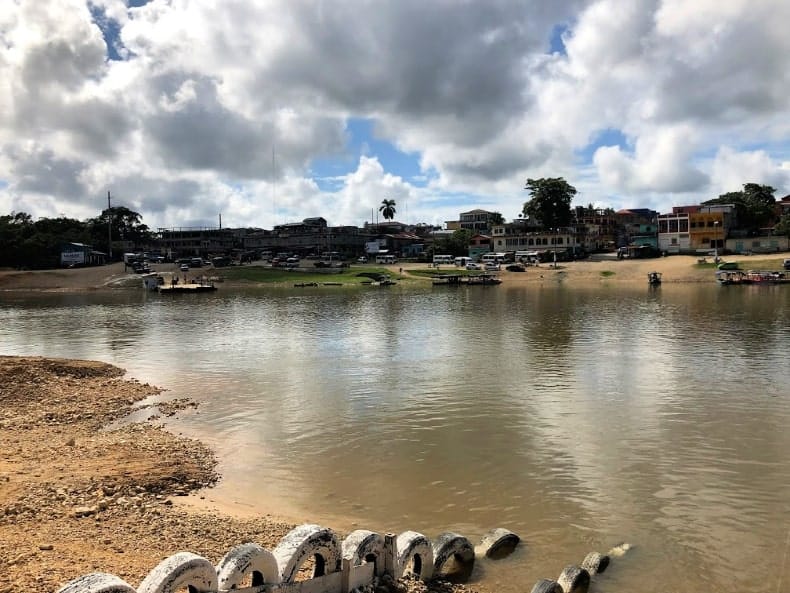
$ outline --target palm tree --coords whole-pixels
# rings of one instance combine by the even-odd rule
[[[395,200],[384,199],[379,209],[386,221],[387,220],[391,220],[394,218],[396,211],[396,204]]]

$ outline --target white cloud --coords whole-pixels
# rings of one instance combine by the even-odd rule
[[[790,167],[785,163],[779,163],[770,157],[768,153],[762,150],[738,152],[729,147],[722,147],[717,153],[712,165],[713,192],[716,196],[724,193],[741,190],[744,184],[758,180],[763,184],[770,185],[780,191],[775,197],[780,198],[788,193],[790,186]]]
[[[617,147],[603,146],[596,151],[593,159],[598,171],[599,178],[605,186],[620,192],[637,192],[650,191],[672,193],[683,193],[703,189],[707,184],[709,178],[701,171],[690,164],[696,143],[693,131],[687,126],[661,127],[655,135],[643,135],[637,141],[633,157]]]
[[[295,2],[288,0],[154,1],[135,9],[118,0],[13,0],[0,16],[0,213],[21,209],[37,215],[95,216],[108,187],[153,226],[214,223],[220,210],[227,224],[271,224],[321,214],[337,224],[363,222],[384,196],[404,204],[397,217],[409,221],[442,221],[479,204],[513,218],[526,197],[523,188],[526,177],[563,176],[580,188],[578,203],[665,209],[696,196],[707,198],[747,182],[771,183],[784,195],[790,188],[780,164],[790,155],[790,41],[790,4],[786,1],[585,0],[461,3],[430,0]],[[361,155],[348,153],[348,118],[373,119],[380,139],[418,157],[430,186],[417,187],[387,170],[371,143]],[[315,160],[335,157],[359,164],[328,191],[311,176]],[[105,41],[91,10],[104,25],[110,21],[121,31],[114,47],[126,60],[109,61]],[[588,147],[606,128],[623,132],[629,146]],[[558,23],[566,24],[566,54],[547,55],[551,32]]]

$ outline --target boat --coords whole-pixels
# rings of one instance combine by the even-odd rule
[[[461,282],[462,276],[458,274],[451,274],[449,275],[437,275],[432,278],[432,284],[435,285],[460,286]]]
[[[751,280],[748,279],[744,271],[737,270],[718,270],[715,275],[717,282],[722,285],[751,284]]]
[[[486,286],[499,285],[503,281],[496,276],[492,274],[479,274],[481,275],[468,276],[466,280],[466,285],[481,285]]]
[[[716,273],[716,280],[722,285],[765,285],[790,284],[790,278],[784,271],[771,271],[751,270],[747,271],[737,270],[718,270]]]
[[[660,272],[652,271],[647,274],[648,280],[648,285],[660,285],[662,281],[662,275]]]
[[[485,274],[465,275],[458,274],[438,275],[433,277],[432,281],[433,285],[438,286],[482,285],[489,286],[501,284],[503,281],[493,274]]]
[[[753,284],[783,284],[790,283],[790,278],[782,271],[772,271],[750,270],[746,272],[747,279]]]

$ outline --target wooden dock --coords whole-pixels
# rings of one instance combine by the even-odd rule
[[[158,292],[162,294],[189,293],[209,292],[218,290],[212,282],[204,282],[202,283],[168,284],[166,283],[158,286]]]

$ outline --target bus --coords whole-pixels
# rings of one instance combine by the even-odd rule
[[[433,255],[433,262],[436,266],[436,264],[454,264],[453,255]]]

